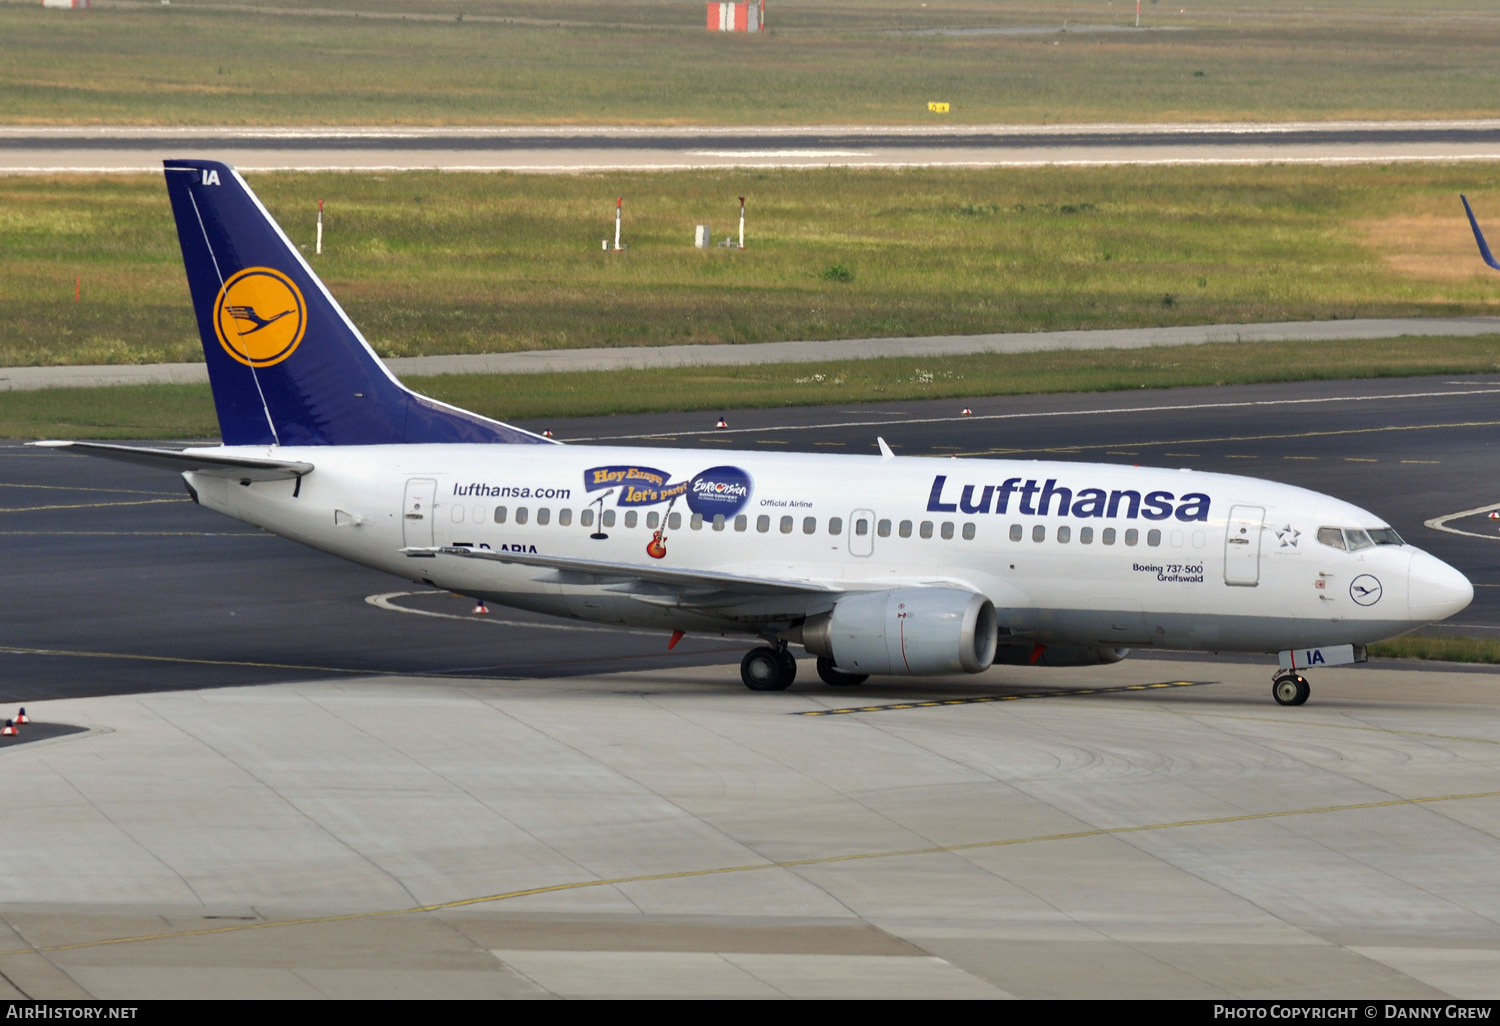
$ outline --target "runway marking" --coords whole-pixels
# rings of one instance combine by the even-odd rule
[[[1311,398],[1262,400],[1222,403],[1204,403],[1108,408],[1096,410],[1054,410],[1017,413],[980,414],[963,417],[958,415],[907,419],[901,423],[928,424],[972,421],[1030,420],[1039,418],[1108,416],[1133,413],[1164,413],[1207,409],[1214,410],[1311,405],[1333,403],[1458,397],[1457,396],[1500,394],[1500,386],[1428,392],[1315,397]],[[811,431],[879,426],[888,428],[891,423],[889,419],[793,425],[780,425],[757,428],[722,429],[721,435],[774,432]],[[661,437],[655,434],[582,436],[573,440],[580,442],[626,440]],[[1194,444],[1191,440],[1151,444]],[[998,452],[1023,450],[994,450]]]
[[[1441,531],[1491,541],[1500,540],[1500,535],[1488,535],[1447,526],[1449,521],[1496,510],[1500,510],[1500,502],[1448,514],[1424,521],[1424,526]]]
[[[71,504],[61,504],[26,507],[16,507],[0,508],[0,513],[19,513],[58,510],[100,508],[169,503],[191,502],[187,496],[157,499]]]
[[[106,488],[78,485],[52,485],[29,483],[7,482],[0,482],[0,489],[14,488],[18,489],[57,490],[79,492],[93,492],[119,494],[131,494],[169,496],[177,496],[177,491],[170,492],[157,489],[128,489]]]
[[[1123,692],[1201,686],[1216,683],[1212,681],[1173,681],[1148,684],[1119,686],[1104,688],[1062,690],[991,696],[926,700],[910,702],[803,711],[790,714],[803,717],[814,717],[890,711],[1011,701],[1027,699],[1062,698],[1084,695],[1094,695]]]
[[[173,940],[259,930],[352,921],[457,909],[533,896],[586,889],[774,870],[791,870],[857,861],[953,854],[1022,845],[1107,837],[1121,837],[1131,834],[1271,820],[1282,818],[1360,811],[1458,801],[1500,798],[1500,791],[1493,791],[1405,798],[1194,819],[1129,826],[1097,828],[1058,833],[908,849],[847,853],[811,858],[567,882],[412,907],[219,926],[194,930],[168,931],[122,937],[0,950],[0,958],[52,953],[160,940]]]
[[[1358,428],[1306,432],[1148,441],[1138,441],[1131,443],[1143,447],[1184,444],[1206,445],[1296,439],[1336,437],[1380,433],[1467,428],[1483,428],[1500,426],[1500,421],[1475,421],[1408,425],[1389,425]],[[1052,448],[1031,449],[995,449],[974,451],[960,454],[969,457],[979,457],[1030,452],[1045,453],[1057,451]],[[1106,449],[1105,444],[1079,447],[1085,449]],[[1250,457],[1229,457],[1234,458],[1254,458]]]
[[[704,150],[692,151],[693,156],[740,159],[745,158],[749,159],[778,157],[811,158],[844,157],[871,157],[874,153],[857,151],[799,149],[784,149],[782,150]]]
[[[0,645],[0,654],[19,655],[28,655],[173,663],[212,666],[278,669],[349,674],[365,676],[422,676],[402,671],[394,671],[368,668],[364,669],[237,660],[219,660],[203,658],[164,656],[136,653],[105,652],[84,650],[66,650]]]
[[[760,170],[841,167],[896,169],[939,167],[966,168],[1097,167],[1136,166],[1261,166],[1272,164],[1354,165],[1358,164],[1492,162],[1500,159],[1500,151],[1443,155],[1382,153],[1378,155],[1320,156],[1289,155],[1278,151],[1263,156],[1190,158],[1174,157],[1153,158],[1131,157],[1088,159],[1060,159],[1052,156],[1027,159],[950,160],[926,159],[900,160],[871,160],[856,158],[785,158],[773,160],[706,158],[700,160],[735,160],[731,167]],[[583,159],[564,164],[524,164],[508,163],[470,164],[434,162],[429,150],[426,163],[420,155],[405,163],[258,163],[251,153],[235,162],[238,169],[265,173],[288,172],[342,172],[375,173],[425,171],[445,173],[584,174],[603,172],[642,172],[723,169],[725,164],[686,160],[671,162],[631,162]],[[107,167],[82,165],[34,165],[0,166],[0,175],[111,174],[160,174],[160,164],[121,165]]]

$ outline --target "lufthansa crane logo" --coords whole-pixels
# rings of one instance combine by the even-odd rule
[[[250,367],[268,367],[280,362],[292,354],[303,339],[306,326],[306,307],[300,289],[284,274],[271,268],[255,267],[236,272],[221,288],[215,305],[214,320],[217,336],[225,351],[237,361]]]
[[[1361,606],[1371,606],[1380,600],[1383,591],[1381,583],[1374,576],[1363,574],[1357,577],[1351,582],[1350,591],[1351,599]]]

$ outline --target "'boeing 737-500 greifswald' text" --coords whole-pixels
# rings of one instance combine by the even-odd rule
[[[795,677],[794,643],[816,657],[818,674],[829,684],[856,684],[872,674],[929,675],[982,672],[996,663],[1074,666],[1116,662],[1132,648],[1281,653],[1272,695],[1285,706],[1308,699],[1305,666],[1362,661],[1366,645],[1452,615],[1472,601],[1473,589],[1462,573],[1402,540],[1380,517],[1336,498],[1265,480],[1185,470],[1078,463],[898,457],[881,441],[879,455],[780,454],[568,445],[414,394],[393,377],[235,170],[210,160],[171,160],[165,171],[222,433],[222,445],[182,450],[74,442],[37,443],[179,471],[197,503],[368,567],[489,602],[591,622],[754,638],[740,668],[752,690],[784,690]]]

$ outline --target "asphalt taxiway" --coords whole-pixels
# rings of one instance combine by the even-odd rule
[[[1180,163],[1309,163],[1500,160],[1500,120],[1471,120],[1181,124],[1058,124],[1054,125],[623,127],[598,126],[433,128],[326,126],[286,127],[236,127],[0,126],[0,174],[82,173],[159,171],[162,160],[208,152],[242,170],[443,170],[577,173],[613,170],[676,170],[690,168],[884,167],[968,166],[991,167]]]
[[[970,678],[826,688],[806,665],[791,692],[760,696],[738,684],[739,641],[690,637],[669,654],[661,634],[588,629],[499,610],[475,618],[465,601],[343,564],[193,507],[172,476],[8,444],[0,448],[0,517],[9,586],[0,619],[0,702],[29,707],[33,731],[0,750],[8,801],[0,845],[0,997],[220,996],[1495,997],[1500,973],[1500,693],[1487,670],[1379,662],[1316,674],[1310,704],[1285,710],[1269,699],[1269,660],[1139,659],[1086,670],[998,669]],[[1500,629],[1500,538],[1483,510],[1500,505],[1500,375],[747,411],[658,415],[530,424],[570,441],[871,453],[878,434],[904,455],[997,455],[1192,466],[1302,483],[1367,507],[1475,580],[1476,603],[1454,620],[1468,634]]]

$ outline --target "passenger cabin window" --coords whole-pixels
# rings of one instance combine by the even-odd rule
[[[591,508],[585,508],[580,514],[580,526],[587,527],[592,526],[594,521],[594,510]]]
[[[1091,527],[1081,527],[1079,533],[1079,543],[1085,545],[1092,544],[1094,539],[1094,529]]]
[[[902,520],[898,526],[898,536],[901,538],[910,538],[913,530],[913,522],[909,520]]]
[[[1159,547],[1162,539],[1161,531],[1157,529],[1148,530],[1147,537],[1147,545],[1153,547]]]
[[[624,515],[623,522],[625,528],[633,528],[637,526],[638,518],[638,512],[635,510],[629,510]]]
[[[494,510],[493,521],[497,524],[502,524],[506,522],[507,518],[507,507],[503,506],[497,506]]]
[[[572,519],[572,510],[566,508],[559,511],[558,522],[560,526],[566,527],[571,525]]]
[[[518,507],[515,512],[515,523],[519,525],[523,525],[527,523],[529,518],[527,507]]]
[[[668,521],[668,529],[675,531],[680,528],[682,520],[681,514],[677,512],[672,512],[667,519]]]
[[[892,521],[888,519],[880,519],[877,525],[877,533],[879,537],[886,538],[890,536],[892,528]]]
[[[1056,534],[1056,540],[1060,543],[1066,544],[1070,542],[1071,538],[1071,529],[1068,525],[1058,526]]]
[[[726,517],[722,514],[716,514],[712,520],[712,529],[715,531],[724,531],[726,523]]]
[[[858,518],[854,524],[855,532],[856,536],[863,537],[869,535],[869,521],[863,518]]]
[[[1138,543],[1139,537],[1139,533],[1137,529],[1132,528],[1126,530],[1124,538],[1125,545],[1130,546],[1134,546]]]
[[[1011,541],[1018,542],[1022,540],[1023,536],[1023,527],[1019,524],[1012,524],[1009,530],[1009,537]]]
[[[975,524],[972,522],[967,522],[963,525],[962,536],[964,540],[973,540],[975,537]]]
[[[931,539],[933,535],[933,522],[929,521],[922,521],[919,528],[919,536],[923,539]]]
[[[540,508],[537,512],[536,522],[538,526],[546,526],[550,521],[550,509],[546,508]]]
[[[690,516],[690,529],[696,531],[701,529],[703,524],[703,514],[695,513]]]
[[[1116,529],[1112,528],[1104,528],[1101,534],[1101,543],[1107,546],[1115,544],[1116,538]]]
[[[767,515],[760,515],[757,519],[756,530],[760,533],[767,533],[770,528],[770,517]]]
[[[614,527],[616,519],[616,511],[612,509],[603,511],[601,519],[602,526],[607,527]]]
[[[486,511],[484,507],[480,506],[474,506],[472,513],[473,521],[476,523],[484,523],[486,515]]]
[[[816,531],[816,517],[805,517],[803,521],[803,526],[802,530],[805,535],[813,535]]]
[[[943,522],[940,529],[940,536],[945,540],[951,540],[954,536],[954,526],[952,522]]]
[[[464,522],[465,516],[465,507],[456,504],[452,506],[450,515],[453,523],[460,524]]]
[[[838,517],[833,517],[829,519],[828,528],[829,534],[833,536],[839,536],[842,532],[842,519]]]
[[[652,511],[647,514],[646,525],[647,529],[656,529],[659,525],[661,517],[658,512]]]
[[[748,522],[748,517],[742,514],[735,517],[734,524],[734,530],[739,533],[743,533],[747,530]]]
[[[1034,525],[1032,531],[1032,540],[1039,543],[1045,541],[1046,533],[1046,529],[1044,525]]]
[[[794,518],[790,516],[782,516],[780,519],[779,529],[781,534],[789,534],[793,531]]]

